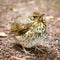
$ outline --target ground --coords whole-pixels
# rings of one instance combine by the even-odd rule
[[[36,51],[33,49],[35,48],[33,48],[28,51],[32,50],[31,53],[31,54],[33,53],[34,55],[28,55],[23,52],[22,52],[20,48],[21,48],[20,46],[16,44],[16,41],[12,38],[10,38],[6,36],[0,36],[0,60],[59,60],[60,58],[60,50],[59,52],[60,48],[60,15],[59,10],[60,12],[59,4],[60,6],[60,0],[49,0],[51,1],[47,0],[46,1],[44,0],[17,0],[19,1],[15,0],[0,0],[0,32],[4,32],[7,36],[9,34],[11,25],[17,17],[25,16],[26,15],[30,13],[28,12],[36,11],[40,11],[40,12],[45,14],[44,18],[46,22],[46,30],[48,35],[48,39],[47,37],[44,41],[41,41],[41,43],[39,47],[40,49],[44,48],[44,52],[38,51],[40,50]]]

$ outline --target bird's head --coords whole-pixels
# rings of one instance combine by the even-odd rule
[[[39,12],[33,12],[30,17],[30,19],[35,21],[36,20],[42,20],[44,15],[46,14],[42,14]]]

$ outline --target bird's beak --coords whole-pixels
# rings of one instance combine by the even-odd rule
[[[43,15],[39,16],[39,19],[44,18],[42,17],[46,14],[41,14]]]
[[[42,17],[46,14],[43,14],[39,17]]]

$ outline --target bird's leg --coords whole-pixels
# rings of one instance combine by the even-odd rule
[[[44,53],[48,51],[43,47],[36,47],[36,50],[41,51],[39,52]]]
[[[44,51],[40,48],[36,46],[36,49],[40,51],[42,53],[44,53]]]
[[[27,51],[24,47],[23,49],[24,53],[27,55],[35,56],[35,54],[31,53],[30,52],[32,51]]]
[[[31,53],[24,48],[26,47],[23,47],[23,50],[25,54],[29,54]]]

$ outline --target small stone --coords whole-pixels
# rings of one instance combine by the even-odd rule
[[[60,20],[60,17],[58,17],[57,20]]]
[[[45,17],[46,19],[55,18],[53,16],[47,16]]]
[[[0,32],[0,37],[7,37],[7,34],[3,33],[5,32]]]

